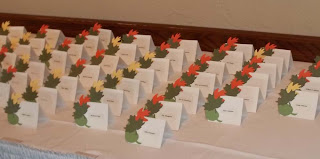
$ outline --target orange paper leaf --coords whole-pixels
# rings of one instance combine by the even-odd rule
[[[237,78],[234,78],[231,83],[231,88],[233,89],[244,84],[245,83],[241,80],[237,80]]]
[[[80,107],[81,106],[84,104],[88,102],[90,102],[90,98],[91,97],[87,96],[85,98],[83,94],[80,98],[79,103]]]
[[[274,44],[270,44],[270,42],[266,44],[265,47],[265,51],[267,51],[271,49],[275,49],[277,46]]]
[[[147,116],[150,114],[150,111],[146,109],[147,110],[143,110],[143,108],[141,108],[138,112],[136,117],[135,120],[138,121],[140,119],[144,121],[149,121],[144,117]]]
[[[180,78],[178,79],[174,82],[173,87],[176,88],[176,86],[185,86],[186,84],[187,83]]]
[[[176,34],[171,36],[172,41],[175,42],[179,42],[182,40],[178,38],[182,37],[181,36],[181,34],[179,33]]]
[[[213,95],[214,93],[214,98],[217,99],[221,96],[224,96],[226,93],[226,91],[224,90],[219,91],[218,87],[214,92]]]
[[[157,95],[159,94],[155,94],[153,97],[152,101],[154,105],[158,103],[159,101],[163,101],[165,97],[163,95],[159,96]]]
[[[101,56],[103,56],[103,55],[105,51],[104,49],[100,49],[102,50],[97,50],[95,57],[97,58]]]
[[[170,48],[170,44],[165,44],[167,43],[163,42],[160,47],[161,51],[166,50],[164,49]]]
[[[211,57],[210,56],[206,56],[204,53],[201,57],[200,62],[201,60],[201,64],[207,63],[206,62],[211,60]]]
[[[191,66],[190,64],[190,66],[187,73],[188,75],[188,76],[192,75],[196,75],[200,74],[196,72],[196,71],[200,70],[200,66],[192,64]]]

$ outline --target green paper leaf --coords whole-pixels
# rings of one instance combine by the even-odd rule
[[[19,104],[14,104],[12,99],[10,98],[7,102],[8,105],[4,108],[5,112],[5,113],[9,114],[13,114],[17,112],[20,108]]]
[[[74,107],[73,107],[75,110],[74,114],[73,112],[74,119],[77,119],[82,117],[86,113],[88,109],[88,106],[85,102],[81,107],[79,103],[80,102],[76,102],[75,104],[74,102]]]
[[[117,77],[111,78],[113,77],[109,74],[107,74],[106,79],[106,81],[104,83],[104,87],[107,88],[115,89],[118,82],[119,82]]]
[[[292,75],[291,79],[290,79],[293,83],[294,84],[298,83],[301,87],[303,87],[307,81],[306,78],[302,78],[298,79],[298,75]]]
[[[179,42],[173,42],[173,41],[170,37],[167,42],[169,45],[170,43],[170,48],[177,48],[181,45],[180,44]]]
[[[38,97],[37,93],[38,94],[35,90],[35,92],[33,92],[31,87],[29,85],[26,89],[26,93],[25,91],[22,95],[23,99],[25,99],[27,101],[32,102],[36,102],[36,100],[34,100]]]
[[[206,63],[201,64],[201,60],[199,59],[198,58],[195,62],[196,65],[200,66],[200,70],[199,68],[198,72],[203,72],[208,68],[208,64]]]
[[[42,50],[42,54],[39,56],[39,60],[43,63],[48,63],[49,65],[49,61],[52,57],[51,53],[48,53],[46,49],[45,48]],[[48,67],[50,66],[46,64]]]
[[[148,110],[150,111],[149,117],[154,115],[156,113],[162,108],[162,104],[158,102],[154,105],[152,101],[153,100],[148,100],[145,106],[147,109]]]
[[[6,83],[10,81],[14,76],[14,75],[11,71],[9,74],[5,68],[3,71],[2,69],[1,78],[0,79],[2,83]]]
[[[137,61],[141,64],[140,68],[145,68],[146,69],[150,67],[153,62],[151,59],[149,59],[145,61],[143,57],[140,57],[139,61]]]
[[[122,41],[122,43],[126,43],[131,44],[133,42],[134,38],[135,37],[131,35],[131,36],[126,35],[128,34],[123,34],[121,39]]]
[[[99,32],[97,31],[93,31],[93,27],[92,26],[89,30],[89,35],[91,35],[98,36]]]
[[[235,78],[237,78],[237,80],[241,80],[245,83],[250,79],[248,75],[245,74],[243,77],[241,71],[237,71],[235,75]]]
[[[0,63],[4,60],[5,56],[5,54],[0,54]]]
[[[320,68],[316,69],[315,70],[315,65],[317,64],[311,64],[313,65],[309,66],[309,70],[312,74],[312,77],[320,77]]]
[[[174,99],[174,96],[175,98],[178,94],[179,96],[180,90],[181,92],[181,88],[180,86],[176,86],[174,89],[172,82],[170,85],[169,83],[166,89],[165,96],[164,94],[165,98],[166,101]]]
[[[272,56],[273,54],[274,53],[272,49],[268,49],[270,50],[264,52],[262,55],[268,56]]]
[[[130,116],[128,120],[128,123],[125,128],[125,131],[128,132],[133,132],[141,128],[143,124],[144,124],[142,120],[140,118],[137,122],[135,119],[135,116],[131,115]]]
[[[4,45],[2,46],[4,46],[9,50],[7,52],[13,53],[13,49],[11,47],[11,42],[9,41]]]
[[[227,55],[225,51],[222,51],[220,54],[219,49],[214,49],[213,54],[213,56],[211,60],[214,61],[220,61],[225,58],[226,54]]]
[[[79,65],[78,68],[74,63],[71,67],[71,69],[69,75],[69,76],[74,77],[75,77],[79,76],[82,72],[84,68],[84,66],[83,65]]]
[[[116,53],[120,50],[119,47],[120,46],[113,46],[112,42],[110,42],[108,46],[108,49],[105,50],[105,55],[111,55],[115,56]]]
[[[49,74],[49,77],[48,75],[47,80],[44,84],[45,87],[52,88],[56,88],[56,87],[60,82],[60,78],[54,78],[53,74]]]
[[[42,35],[40,31],[38,31],[35,38],[45,38],[46,36],[45,32],[44,35],[43,33]]]
[[[59,45],[58,49],[59,51],[63,51],[67,52],[69,48],[69,46],[64,46],[64,47],[61,45]]]
[[[192,74],[193,75],[188,76],[188,75],[186,72],[182,74],[181,79],[186,82],[186,86],[190,86],[194,81],[197,77],[196,76]]]
[[[76,40],[75,44],[83,44],[84,43],[86,39],[85,40],[85,36],[83,36],[77,35],[75,39]]]
[[[280,98],[278,98],[278,105],[284,105],[288,103],[294,99],[296,95],[297,95],[295,91],[291,91],[290,93],[287,93],[286,89],[281,89],[280,93],[278,94],[280,94]]]
[[[240,91],[241,90],[237,87],[236,87],[233,89],[232,89],[230,84],[226,84],[226,86],[224,88],[225,92],[226,90],[226,95],[229,96],[237,96],[237,95]]]
[[[133,79],[137,73],[135,73],[137,72],[132,70],[130,73],[128,69],[129,68],[125,68],[123,71],[123,76],[124,78],[128,78]]]
[[[9,34],[9,30],[8,29],[5,31],[2,30],[2,27],[0,30],[0,35],[8,35]]]
[[[215,99],[214,96],[215,95],[209,94],[207,100],[207,101],[204,105],[205,110],[210,111],[220,107],[224,102],[225,101],[221,98],[219,98]]]
[[[105,95],[102,94],[104,93],[100,91],[96,92],[96,89],[92,87],[91,87],[89,91],[89,95],[88,96],[90,97],[90,101],[92,102],[96,102],[100,103],[101,102],[101,98]]]
[[[102,61],[104,57],[105,56],[99,56],[97,59],[96,56],[92,56],[90,62],[91,60],[91,65],[99,65]]]
[[[155,52],[156,53],[155,58],[165,58],[167,56],[168,52],[166,49],[165,49],[161,51],[161,48],[160,47],[156,47]]]
[[[29,40],[23,41],[23,39],[20,39],[19,42],[19,44],[24,45],[29,45],[30,44]]]
[[[17,64],[16,66],[17,72],[24,72],[29,68],[29,64],[27,63],[23,63],[23,61],[24,60],[20,59]]]

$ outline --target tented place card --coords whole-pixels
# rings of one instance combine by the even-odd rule
[[[289,71],[292,68],[293,64],[293,60],[291,50],[277,49],[272,50],[274,51],[274,54],[271,56],[276,57],[280,57],[284,58],[285,68],[284,67],[285,73]]]
[[[19,45],[19,47],[18,45],[14,51],[14,52],[20,59],[24,54],[28,54],[30,57],[32,54],[32,50],[30,45]]]
[[[32,48],[36,56],[39,57],[41,54],[43,49],[44,49],[46,41],[44,40],[46,39],[38,38],[33,38],[28,41],[30,41],[30,45]]]
[[[155,72],[156,78],[155,80],[157,84],[159,83],[166,82],[168,81],[169,73],[170,60],[169,59],[159,58],[152,58],[153,62],[149,68],[154,70]]]
[[[169,71],[170,73],[173,72],[182,72],[184,61],[184,50],[182,49],[172,49],[168,48],[167,51],[169,52],[165,58],[170,60],[170,67]]]
[[[256,70],[256,73],[262,73],[269,74],[269,76],[271,80],[271,87],[274,88],[275,88],[276,84],[278,83],[278,79],[279,77],[277,75],[277,66],[276,64],[266,63],[260,63],[257,65],[261,66]]]
[[[58,95],[60,97],[61,97],[63,101],[67,102],[71,102],[75,101],[76,93],[77,92],[78,78],[76,77],[62,76],[60,80],[61,82],[57,85]]]
[[[14,75],[14,76],[10,82],[9,82],[11,86],[13,92],[16,93],[22,94],[26,90],[28,83],[28,77],[27,73],[23,72],[16,72]]]
[[[141,128],[137,131],[139,137],[138,141],[140,145],[145,146],[156,148],[161,148],[164,134],[166,122],[165,120],[157,119],[147,117],[145,118],[149,121],[147,122],[145,122]]]
[[[208,66],[208,68],[204,71],[208,73],[215,74],[217,79],[216,83],[219,84],[216,86],[221,86],[223,83],[228,74],[228,72],[226,68],[226,64],[224,62],[208,61],[207,60]]]
[[[8,69],[9,66],[15,66],[15,64],[17,60],[17,55],[12,53],[6,53],[6,55],[2,62],[1,63],[2,69]]]
[[[57,89],[44,87],[40,87],[42,88],[39,88],[37,101],[42,109],[47,114],[55,114],[56,110],[58,94]]]
[[[99,64],[101,68],[103,76],[104,75],[105,75],[113,73],[117,68],[117,66],[119,62],[119,57],[117,56],[108,55],[104,55],[104,57],[101,63]]]
[[[247,112],[253,112],[255,113],[257,111],[259,98],[260,92],[260,91],[259,87],[245,86],[240,86],[238,87],[242,90],[241,91],[236,97],[243,98],[244,102],[244,106],[246,107]]]
[[[218,119],[212,122],[217,122],[227,124],[237,125],[241,125],[242,117],[244,111],[243,102],[243,98],[234,97],[228,96],[222,96],[223,100],[224,98],[224,103],[220,106],[222,107],[217,108],[216,113],[218,113]]]
[[[176,98],[176,102],[181,103],[182,103],[188,114],[195,114],[197,113],[198,103],[199,96],[200,92],[200,89],[198,88],[190,87],[186,87],[182,86],[181,88],[182,90]]]
[[[86,37],[87,39],[84,43],[83,45],[89,57],[91,57],[95,55],[97,51],[97,50],[101,50],[103,47],[100,41],[100,38],[97,36],[89,35]]]
[[[181,40],[180,43],[180,47],[179,45],[178,49],[183,49],[185,52],[186,57],[188,65],[196,61],[194,60],[199,57],[200,55],[201,57],[202,52],[199,44],[197,40]]]
[[[241,71],[242,69],[243,62],[244,60],[244,56],[243,52],[237,51],[226,51],[226,52],[228,55],[223,59],[221,61],[226,63],[226,67],[228,71],[228,73],[233,75],[234,74],[238,71]]]
[[[98,35],[102,44],[104,49],[107,49],[110,42],[113,37],[114,39],[114,36],[111,30],[107,29],[98,29],[99,31],[99,35]]]
[[[26,32],[26,30],[24,26],[10,26],[9,28],[9,32],[8,36],[9,40],[16,39],[21,39]]]
[[[301,89],[303,91],[318,93],[320,96],[320,78],[318,77],[307,77],[307,81],[308,80],[310,81],[306,83]]]
[[[84,65],[85,67],[79,76],[79,80],[83,87],[87,90],[89,90],[91,86],[92,86],[95,81],[98,81],[100,69],[101,68],[97,65]]]
[[[118,63],[124,67],[127,67],[128,66],[133,62],[135,61],[138,49],[138,48],[136,44],[127,44],[121,43],[119,47],[119,51],[115,54],[120,57],[120,63]]]
[[[53,48],[57,48],[58,46],[59,45],[64,41],[65,37],[61,30],[53,29],[46,29],[47,31],[46,36],[45,38],[48,44]]]
[[[181,121],[182,111],[182,103],[172,102],[161,101],[162,107],[159,111],[159,112],[155,114],[155,118],[158,119],[166,120],[169,126],[172,130],[179,130]]]
[[[284,59],[282,57],[278,57],[266,56],[265,58],[264,56],[264,61],[265,63],[269,63],[276,64],[277,70],[277,75],[278,79],[277,84],[280,83],[282,76],[283,75],[287,73],[283,71],[285,70],[283,69],[284,65]]]
[[[138,102],[139,93],[140,85],[140,81],[135,79],[123,78],[117,86],[117,89],[125,91],[124,92],[125,98],[128,102],[128,103],[133,104],[137,104]]]
[[[245,85],[246,86],[260,87],[259,88],[262,95],[263,99],[266,99],[267,93],[270,86],[269,84],[270,82],[269,78],[269,74],[257,73],[250,73],[251,77],[252,76],[247,82]]]
[[[89,107],[87,111],[84,115],[87,120],[87,125],[86,123],[85,127],[100,130],[107,131],[108,127],[108,104],[102,103],[89,102],[87,103]]]
[[[200,92],[199,99],[199,104],[202,105],[203,105],[206,100],[207,96],[211,93],[212,93],[212,89],[213,91],[215,87],[215,82],[216,76],[215,74],[200,72],[198,72],[199,74],[195,80],[191,85],[191,87],[199,88]]]
[[[42,85],[44,81],[45,71],[45,65],[44,63],[36,62],[29,62],[29,68],[27,70],[28,76],[29,76],[31,81],[36,79],[38,80],[40,85]]]
[[[140,96],[143,96],[148,94],[152,94],[153,87],[155,75],[155,71],[151,69],[137,69],[138,72],[134,79],[140,80]]]
[[[254,48],[252,44],[238,44],[237,42],[236,50],[234,51],[239,51],[244,53],[244,59],[245,61],[249,61],[252,57],[253,56]]]
[[[0,91],[1,89],[0,94],[0,108],[3,108],[7,106],[7,102],[9,98],[10,94],[10,85],[6,83],[0,83]]]
[[[60,69],[62,70],[62,74],[65,74],[66,63],[67,59],[67,52],[63,51],[53,50],[51,54],[52,54],[52,57],[49,61],[50,66],[49,69],[52,70],[56,69]]]
[[[66,70],[69,70],[71,69],[71,65],[76,63],[78,59],[83,58],[88,60],[89,59],[85,57],[86,54],[83,45],[75,44],[69,44],[69,48],[70,47],[67,52],[67,59],[66,66]],[[68,72],[70,71],[66,71]]]
[[[16,114],[18,116],[19,124],[19,125],[30,128],[37,128],[39,119],[39,104],[34,102],[32,102],[22,101],[20,104],[20,108]]]
[[[0,46],[2,46],[6,44],[8,40],[7,36],[3,35],[0,35]]]
[[[143,56],[147,53],[152,52],[156,49],[156,48],[152,39],[151,35],[137,35],[133,36],[136,38],[132,43],[132,44],[136,44],[138,47],[142,57]]]
[[[314,120],[315,118],[318,102],[318,93],[301,91],[296,91],[297,95],[295,97],[290,103],[291,106],[293,110],[293,112],[287,116],[293,117],[305,119]]]
[[[118,116],[120,116],[122,111],[124,96],[124,92],[123,90],[119,90],[106,88],[103,91],[103,95],[105,95],[101,98],[101,102],[104,103],[108,104],[109,107],[113,115]]]

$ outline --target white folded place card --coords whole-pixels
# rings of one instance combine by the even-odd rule
[[[67,102],[71,102],[75,101],[76,94],[77,90],[78,79],[77,77],[63,76],[60,79],[60,83],[58,84],[56,89],[58,90],[58,97],[59,95],[62,99],[63,100]]]
[[[14,76],[10,82],[9,82],[12,89],[13,94],[14,93],[18,93],[20,94],[24,93],[28,85],[28,76],[26,72],[18,72],[14,73]]]
[[[70,69],[71,67],[71,65],[76,64],[77,60],[81,58],[82,58],[83,52],[84,52],[84,48],[83,45],[75,44],[69,44],[69,48],[70,47],[67,52],[67,68]]]
[[[207,61],[208,65],[208,67],[205,71],[205,72],[213,74],[216,74],[217,80],[216,84],[217,83],[220,87],[222,85],[225,79],[228,74],[228,72],[226,68],[226,64],[223,62],[211,61]]]
[[[277,70],[277,78],[278,76],[277,84],[279,84],[281,80],[283,74],[285,74],[284,69],[283,71],[284,63],[284,59],[281,57],[277,57],[267,56],[264,58],[264,62],[267,63],[269,63],[276,64]]]
[[[140,142],[142,146],[146,146],[156,148],[161,148],[162,143],[165,129],[166,122],[165,120],[157,119],[146,117],[146,118],[148,121],[144,123],[144,124],[137,132],[139,137],[138,142]]]
[[[29,76],[31,81],[36,80],[38,80],[39,84],[42,86],[44,82],[45,71],[45,67],[46,68],[44,63],[36,62],[29,62],[29,67],[26,72],[28,73],[28,77]]]
[[[102,44],[104,49],[107,49],[109,44],[114,36],[111,30],[107,29],[98,29],[99,31],[99,35],[98,35]]]
[[[9,40],[16,39],[21,39],[26,32],[26,30],[24,26],[10,26],[9,28],[9,32],[8,36]]]
[[[111,74],[115,71],[116,71],[118,63],[119,63],[119,57],[117,56],[108,55],[104,55],[104,57],[101,63],[99,64],[101,68],[103,74],[104,72],[105,76],[107,74]]]
[[[252,44],[238,44],[237,42],[236,50],[234,51],[239,51],[244,53],[244,59],[245,61],[249,61],[252,57],[253,56],[254,48]]]
[[[139,95],[140,81],[135,79],[123,78],[116,87],[120,90],[123,90],[124,92],[125,97],[130,104],[137,104],[138,102]]]
[[[163,105],[159,111],[155,114],[155,118],[158,119],[166,120],[169,126],[172,130],[179,130],[181,121],[182,111],[182,103],[173,102],[161,101],[160,103]]]
[[[38,98],[36,99],[39,104],[39,105],[45,113],[53,115],[56,111],[57,102],[58,94],[57,89],[45,87],[40,87],[38,91]]]
[[[133,40],[132,44],[136,44],[137,45],[140,52],[143,57],[146,53],[153,52],[156,48],[152,39],[151,35],[134,35],[135,38],[137,38]]]
[[[233,75],[234,74],[238,71],[241,71],[242,69],[243,62],[244,60],[244,56],[243,52],[237,51],[227,51],[225,52],[229,55],[226,55],[224,59],[221,60],[221,61],[226,63],[226,67],[228,71],[228,73]]]
[[[243,98],[227,96],[223,96],[220,98],[223,98],[225,100],[223,104],[218,108],[217,109],[218,114],[219,112],[219,116],[218,120],[220,121],[212,121],[214,122],[218,122],[226,124],[239,125],[241,125],[242,117],[244,109],[243,106]]]
[[[133,78],[139,80],[140,80],[140,96],[143,96],[148,94],[152,94],[153,87],[155,75],[155,71],[152,69],[139,69],[141,68],[137,69],[137,75]]]
[[[16,114],[18,116],[19,120],[19,125],[30,128],[37,128],[39,119],[39,104],[34,102],[22,101],[20,104],[20,108]]]
[[[0,45],[1,47],[7,43],[8,39],[6,35],[0,35]]]
[[[268,88],[270,87],[269,84],[269,74],[257,73],[250,73],[250,74],[252,77],[243,85],[246,86],[259,87],[260,91],[262,95],[263,99],[266,99]]]
[[[2,69],[8,69],[9,66],[13,66],[14,67],[17,60],[17,55],[12,53],[6,53],[6,55],[2,62],[1,61],[1,65]]]
[[[293,64],[293,60],[291,50],[279,49],[273,49],[274,53],[272,56],[275,57],[280,57],[284,58],[285,67],[284,70],[285,68],[285,73],[289,71],[292,68]]]
[[[318,77],[307,77],[307,81],[308,80],[310,81],[306,83],[301,89],[301,91],[304,91],[318,93],[320,96],[320,78]]]
[[[182,90],[175,98],[177,103],[182,103],[188,114],[195,114],[197,113],[198,103],[199,96],[200,92],[200,89],[198,88],[190,87],[186,87],[182,86],[181,88]]]
[[[60,45],[64,41],[65,37],[61,30],[53,29],[46,29],[47,33],[46,32],[46,36],[45,38],[47,43],[53,48],[57,48],[59,44]]]
[[[97,51],[97,50],[101,50],[103,47],[100,41],[100,38],[97,36],[89,35],[85,38],[87,38],[87,41],[86,39],[83,45],[89,57],[95,56]]]
[[[122,43],[121,45],[120,43],[119,49],[116,54],[116,55],[120,57],[120,64],[124,66],[125,67],[129,65],[133,62],[135,61],[138,48],[136,44],[126,44]]]
[[[270,80],[271,78],[271,87],[274,88],[275,88],[276,85],[279,77],[277,75],[277,66],[276,64],[266,63],[258,63],[258,64],[260,67],[254,72],[258,73],[262,73],[269,74]]]
[[[10,85],[6,83],[0,83],[0,91],[1,89],[0,94],[0,108],[3,108],[7,106],[7,101],[9,100],[10,92]]]
[[[31,55],[32,48],[31,50],[31,45],[21,45],[17,46],[15,50],[14,49],[14,53],[18,56],[17,57],[21,58],[24,54],[28,54],[30,57]]]
[[[244,102],[244,106],[246,107],[247,112],[257,112],[259,97],[260,91],[259,87],[245,86],[239,86],[239,87],[241,90],[237,97],[242,98],[243,98]]]
[[[318,102],[318,93],[303,91],[297,91],[296,90],[297,94],[293,100],[290,103],[293,109],[292,113],[288,116],[293,117],[305,119],[313,120],[315,119]]]
[[[206,99],[210,93],[211,95],[215,87],[215,83],[216,75],[214,74],[202,72],[198,72],[199,74],[195,80],[191,85],[191,87],[199,88],[200,92],[199,99],[199,104],[202,105],[205,103]]]
[[[89,107],[86,113],[84,114],[88,121],[87,125],[91,128],[94,129],[107,131],[108,127],[108,104],[104,103],[102,103],[88,102]]]
[[[67,59],[67,52],[63,51],[53,50],[51,54],[52,54],[52,58],[49,61],[50,66],[49,69],[52,70],[59,69],[61,70],[63,75],[65,74],[66,63]]]
[[[120,116],[122,111],[123,105],[124,96],[124,92],[123,90],[119,90],[106,88],[103,91],[103,95],[105,95],[101,98],[101,102],[104,103],[108,104],[109,107],[113,115],[118,116]]]
[[[156,80],[157,83],[166,82],[168,81],[169,73],[170,60],[169,59],[161,58],[152,58],[153,62],[149,68],[155,70]]]
[[[170,48],[167,49],[168,53],[167,56],[165,58],[170,60],[170,70],[172,70],[174,72],[182,72],[184,61],[184,50],[182,49],[168,49]]]
[[[28,41],[30,41],[30,45],[34,51],[37,56],[39,57],[41,55],[46,43],[45,39],[39,38],[33,38]]]
[[[96,65],[84,65],[85,68],[83,70],[79,76],[79,80],[83,87],[87,90],[88,90],[92,87],[94,82],[98,81],[99,77],[100,70],[100,66]]]
[[[197,40],[181,40],[180,43],[180,47],[179,45],[178,49],[183,49],[185,52],[186,57],[188,65],[195,62],[195,59],[199,57],[200,55],[201,57],[202,52],[199,44]]]

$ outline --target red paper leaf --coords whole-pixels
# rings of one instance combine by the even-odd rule
[[[160,47],[161,51],[166,50],[164,49],[170,48],[170,44],[165,44],[167,43],[163,42]]]
[[[81,106],[84,104],[88,102],[90,102],[90,98],[91,97],[87,96],[85,98],[83,94],[80,98],[79,103],[80,107]]]
[[[171,36],[172,41],[175,42],[179,42],[182,40],[178,38],[182,37],[181,36],[181,34],[179,33],[176,34]]]
[[[104,49],[100,49],[102,50],[97,50],[95,57],[98,58],[101,56],[103,56],[103,55],[105,51]]]
[[[242,71],[241,74],[242,76],[247,75],[250,77],[252,76],[248,73],[253,72],[254,72],[254,68],[253,67],[249,67],[249,65],[245,65],[247,66],[244,66]]]
[[[230,46],[237,46],[234,44],[238,42],[238,38],[234,38],[230,37],[229,38],[227,42],[228,46],[232,47]]]
[[[187,83],[180,78],[178,79],[174,82],[173,87],[176,88],[176,86],[185,86],[186,84]]]
[[[188,76],[192,75],[196,75],[200,74],[196,72],[196,71],[200,70],[200,66],[194,64],[190,65],[190,66],[187,73],[188,75]]]
[[[153,97],[152,101],[154,105],[158,103],[159,101],[163,101],[165,97],[163,95],[159,96],[157,95],[159,94],[155,94]]]
[[[141,108],[138,112],[136,117],[135,120],[138,121],[140,119],[144,121],[149,121],[144,117],[147,116],[150,114],[150,111],[146,109],[147,110],[143,110],[143,108]]]
[[[12,73],[17,72],[17,69],[11,65],[10,65],[7,70],[7,73],[11,73],[12,71]]]
[[[254,63],[262,63],[263,61],[263,59],[261,58],[257,58],[255,55],[250,61],[250,65],[252,65]]]
[[[315,69],[318,69],[320,66],[320,62],[319,60],[315,66]]]
[[[298,79],[309,77],[313,74],[309,71],[306,71],[306,73],[304,68],[303,71],[302,69],[298,76]],[[307,81],[308,81],[308,80],[307,79]]]
[[[4,45],[1,49],[0,54],[6,54],[4,53],[8,52],[7,46],[6,48]]]
[[[78,59],[76,63],[76,67],[80,67],[78,66],[82,65],[86,63],[86,60],[84,59]]]
[[[98,28],[99,29],[102,27],[101,24],[97,23],[95,23],[93,29],[93,31],[99,32]]]
[[[271,49],[275,49],[277,46],[274,44],[270,44],[270,42],[266,44],[265,47],[265,51],[267,51]]]
[[[128,36],[133,36],[138,34],[139,32],[136,30],[131,29],[128,34]],[[134,39],[136,39],[135,36]]]
[[[71,44],[72,40],[70,38],[70,40],[66,38],[62,44],[61,45],[62,47],[66,47],[66,45],[69,49],[69,44]]]
[[[214,98],[217,99],[221,96],[224,96],[226,93],[226,91],[224,90],[219,91],[218,87],[214,92],[213,95],[214,93]]]
[[[87,40],[86,36],[89,35],[89,32],[85,30],[83,30],[80,36],[83,37],[85,37],[86,41]]]
[[[233,89],[244,84],[245,83],[241,80],[237,80],[237,78],[234,78],[231,83],[231,88]]]
[[[206,62],[211,60],[211,57],[210,56],[206,56],[204,53],[201,57],[200,62],[201,60],[201,64],[207,63]]]
[[[49,27],[48,25],[43,24],[40,29],[41,30],[39,30],[41,34],[43,34],[47,33],[46,29],[50,28]]]
[[[222,51],[229,51],[231,49],[231,45],[227,45],[223,44],[223,46],[222,44],[219,50],[220,54]]]

